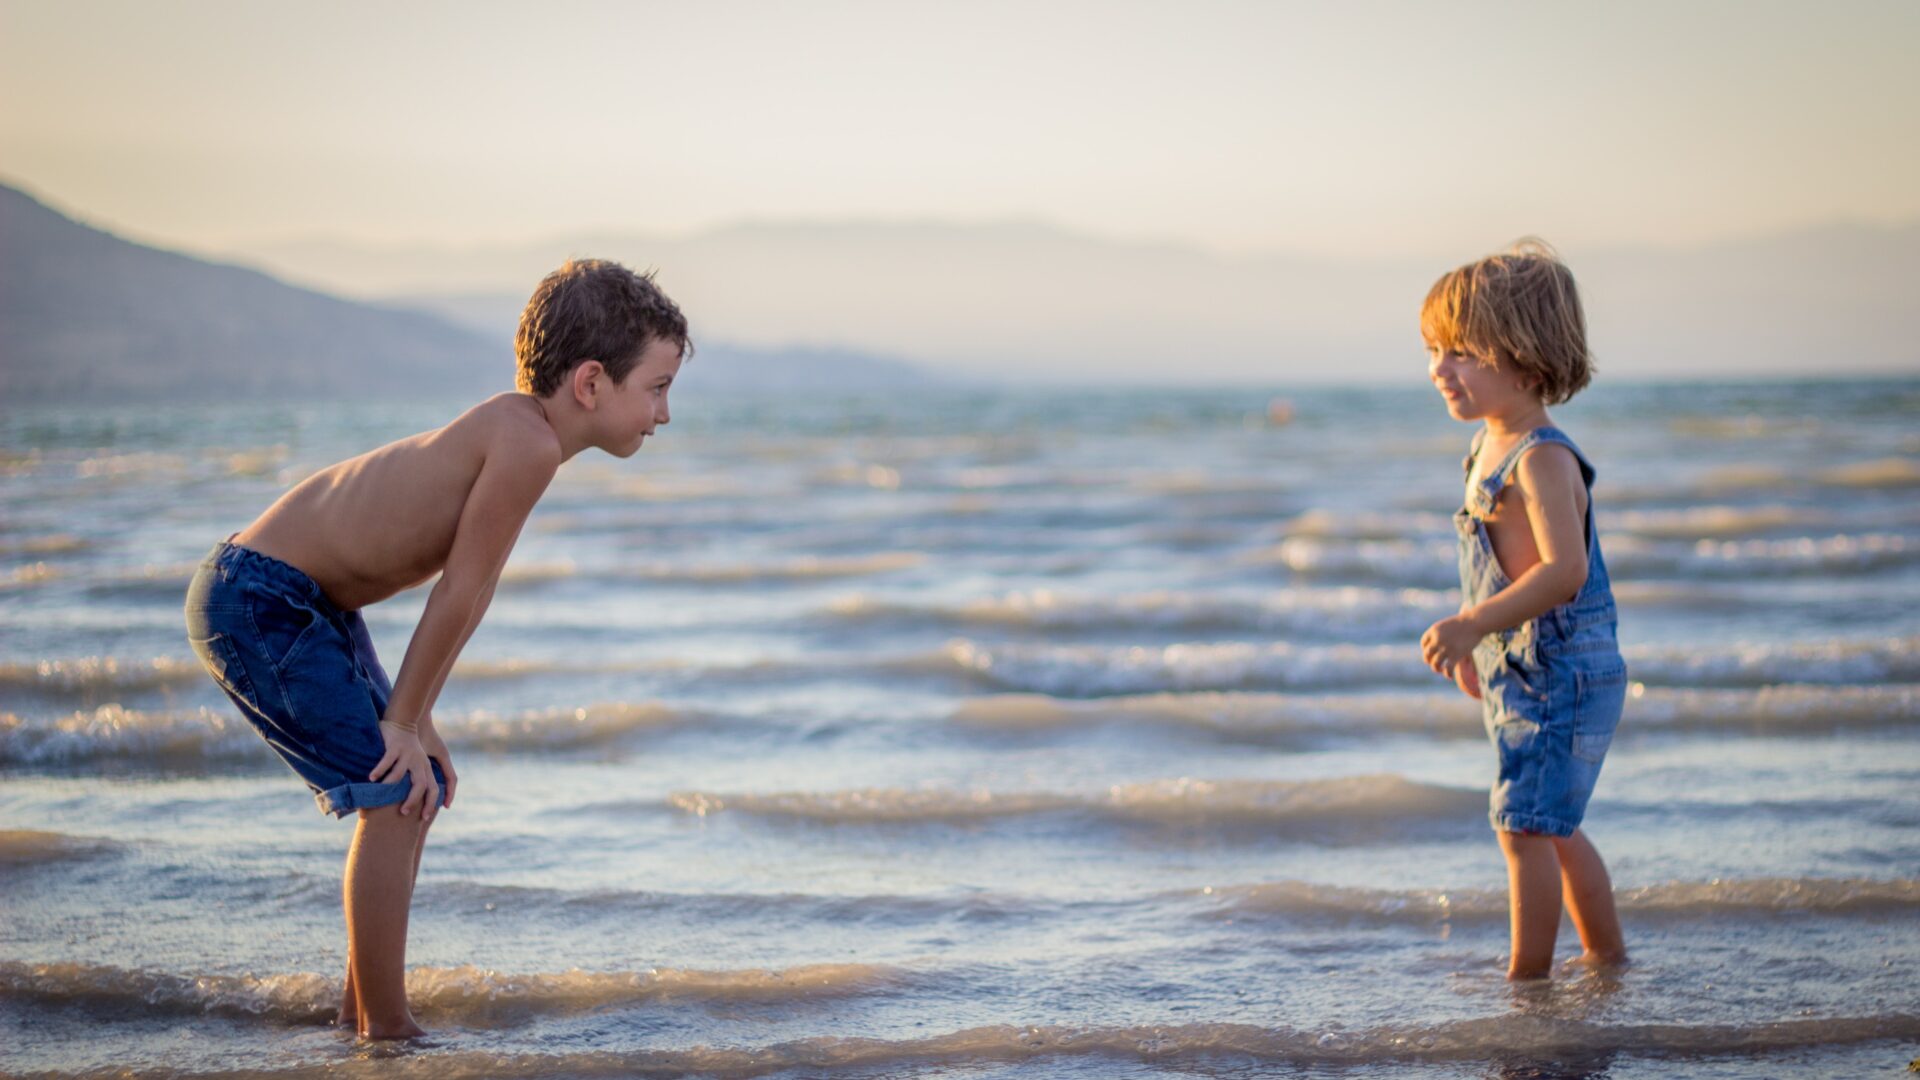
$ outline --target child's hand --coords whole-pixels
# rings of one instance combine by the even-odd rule
[[[441,807],[450,807],[457,787],[457,775],[445,744],[429,715],[419,728],[418,733],[422,747],[430,760],[438,762],[445,781],[444,795],[440,802],[428,810],[426,820],[433,821]]]
[[[384,754],[369,776],[370,782],[397,783],[404,779],[411,782],[412,788],[400,808],[400,814],[405,817],[418,808],[423,812],[439,803],[439,793],[428,756],[416,731],[391,721],[383,720],[379,725],[384,744]]]
[[[1478,700],[1482,697],[1476,668],[1470,658],[1454,666],[1451,677],[1459,690],[1471,698]],[[451,775],[448,781],[451,785]]]
[[[1473,648],[1484,635],[1471,625],[1464,615],[1456,615],[1434,623],[1423,635],[1421,641],[1423,659],[1434,673],[1451,678],[1456,666],[1470,661]]]

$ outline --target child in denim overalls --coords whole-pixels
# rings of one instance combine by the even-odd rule
[[[1550,970],[1564,892],[1589,963],[1621,964],[1627,956],[1605,863],[1579,827],[1626,696],[1626,670],[1616,642],[1616,613],[1589,499],[1594,469],[1566,435],[1553,426],[1545,406],[1569,400],[1592,376],[1581,308],[1572,275],[1545,244],[1527,240],[1511,252],[1470,263],[1441,277],[1426,297],[1421,318],[1432,378],[1454,419],[1485,422],[1468,453],[1466,504],[1456,515],[1463,599],[1460,613],[1430,626],[1420,641],[1427,665],[1482,701],[1484,718],[1500,762],[1489,809],[1509,870],[1512,949],[1508,978],[1543,978]]]

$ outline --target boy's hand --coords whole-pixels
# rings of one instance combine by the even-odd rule
[[[430,760],[438,762],[445,781],[444,797],[427,813],[427,820],[432,821],[441,807],[450,807],[457,787],[457,775],[446,746],[429,713],[417,731],[423,749]]]
[[[1478,700],[1482,697],[1476,668],[1470,658],[1454,666],[1451,677],[1459,690],[1471,698]],[[452,777],[449,773],[449,784]]]
[[[379,725],[384,744],[384,755],[369,776],[371,782],[397,783],[404,779],[411,781],[412,789],[400,807],[400,814],[405,817],[418,808],[423,812],[438,805],[439,793],[429,760],[418,733],[395,722],[383,720]]]
[[[1451,678],[1456,667],[1464,662],[1470,662],[1473,648],[1484,635],[1462,614],[1440,620],[1428,628],[1421,638],[1422,656],[1428,667],[1436,673]]]

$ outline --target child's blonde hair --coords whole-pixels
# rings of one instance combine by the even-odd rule
[[[1515,243],[1509,251],[1466,264],[1441,276],[1428,293],[1421,309],[1421,333],[1429,345],[1469,354],[1535,378],[1543,402],[1561,404],[1590,383],[1594,367],[1587,345],[1583,310],[1572,273],[1549,244],[1530,236]]]

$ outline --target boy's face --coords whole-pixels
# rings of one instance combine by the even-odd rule
[[[1456,420],[1469,421],[1522,414],[1540,406],[1539,396],[1527,379],[1471,354],[1428,343],[1429,376],[1445,401],[1450,415]]]
[[[669,389],[682,364],[683,358],[679,343],[656,338],[643,350],[640,362],[630,371],[625,379],[613,385],[611,398],[605,406],[610,427],[608,444],[603,449],[621,458],[631,456],[657,427],[670,422],[668,399]]]

